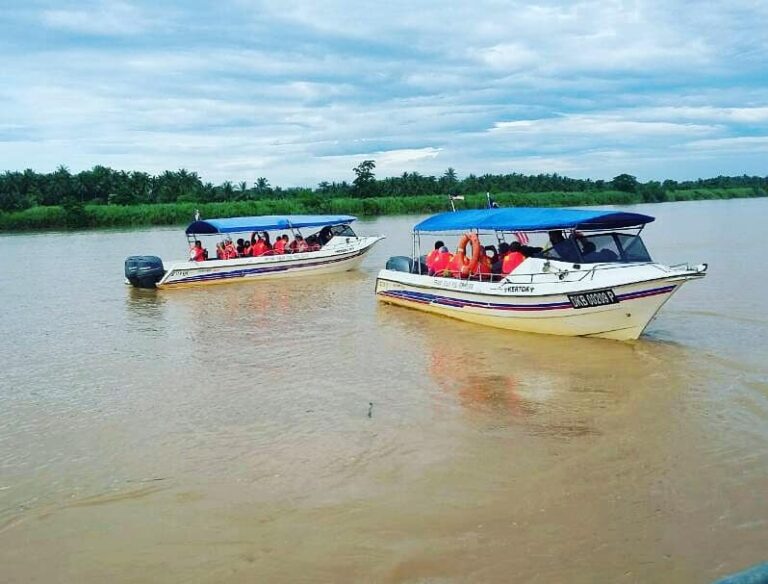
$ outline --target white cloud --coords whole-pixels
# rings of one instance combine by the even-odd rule
[[[88,35],[120,36],[137,34],[150,28],[151,22],[139,9],[125,2],[113,1],[93,3],[90,8],[46,10],[42,14],[42,20],[44,25],[51,28]]]
[[[638,121],[610,115],[564,115],[559,117],[533,120],[522,120],[506,122],[497,122],[488,132],[500,134],[527,134],[538,135],[543,133],[560,135],[581,134],[592,136],[598,135],[613,136],[624,138],[628,136],[646,136],[699,135],[713,132],[716,128],[712,126],[697,124],[688,124],[660,121]]]
[[[0,155],[9,168],[66,164],[75,169],[106,163],[128,169],[189,168],[214,181],[268,179],[283,186],[352,179],[351,169],[364,158],[375,158],[379,178],[413,171],[440,176],[449,165],[461,172],[555,172],[599,176],[616,170],[654,179],[683,171],[721,174],[766,171],[749,147],[764,154],[761,136],[768,134],[768,90],[758,81],[768,75],[768,42],[759,25],[768,17],[768,6],[743,0],[703,5],[694,10],[679,0],[540,2],[485,0],[446,2],[369,2],[282,0],[224,0],[213,9],[197,3],[164,4],[162,17],[148,0],[65,3],[17,22],[4,25],[4,82],[0,87],[0,129],[8,127]],[[24,31],[34,17],[48,28],[45,45]]]

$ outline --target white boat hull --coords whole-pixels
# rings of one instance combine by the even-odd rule
[[[319,251],[291,254],[262,256],[200,262],[178,262],[171,265],[156,286],[160,289],[166,289],[236,282],[337,273],[358,268],[365,255],[382,237],[340,237],[333,240]]]
[[[617,268],[595,266],[591,270],[557,271],[547,274],[521,275],[497,283],[447,279],[382,269],[377,279],[376,294],[381,301],[488,326],[526,332],[573,336],[587,336],[623,340],[637,339],[662,306],[686,281],[704,276],[706,266],[671,268],[655,264],[645,264],[630,270],[628,265]],[[591,306],[592,301],[606,304]]]

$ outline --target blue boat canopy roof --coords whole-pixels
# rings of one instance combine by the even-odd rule
[[[590,230],[623,228],[640,226],[654,221],[653,217],[642,214],[614,211],[549,208],[497,208],[493,209],[467,210],[443,213],[430,217],[414,226],[413,232],[444,232],[474,230],[484,231],[544,231],[558,229],[579,229]]]
[[[353,216],[343,215],[272,215],[268,216],[241,217],[203,220],[195,221],[186,228],[186,235],[228,233],[255,231],[286,230],[293,228],[332,226],[351,223],[357,219]]]

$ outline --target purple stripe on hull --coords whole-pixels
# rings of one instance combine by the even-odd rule
[[[426,293],[404,290],[391,290],[380,293],[381,295],[422,304],[434,304],[456,308],[472,307],[506,311],[542,311],[564,309],[573,309],[572,303],[567,302],[529,304],[505,304],[473,301],[447,297]],[[674,285],[617,295],[617,298],[621,301],[631,300],[669,293],[675,289]]]
[[[202,282],[228,279],[241,278],[251,275],[281,272],[304,267],[310,266],[314,267],[330,265],[336,263],[353,259],[365,253],[366,249],[344,257],[334,258],[327,261],[307,262],[298,264],[269,266],[261,266],[229,271],[224,273],[216,272],[189,277],[179,280],[175,280],[163,285],[168,286],[198,282]]]

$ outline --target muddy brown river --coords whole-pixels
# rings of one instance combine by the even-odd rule
[[[155,292],[124,286],[121,263],[128,254],[153,253],[168,259],[186,255],[182,229],[0,235],[0,355],[0,581],[5,583],[272,582],[493,583],[708,582],[768,559],[768,272],[767,199],[662,204],[628,208],[658,217],[643,233],[652,256],[661,262],[709,262],[709,276],[682,288],[637,342],[551,337],[489,329],[376,302],[373,291],[376,272],[390,255],[410,253],[410,227],[422,217],[395,217],[355,223],[358,233],[388,235],[357,271],[335,276]]]

